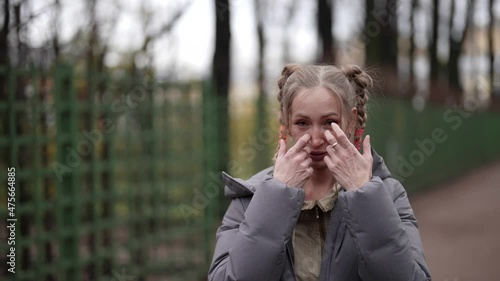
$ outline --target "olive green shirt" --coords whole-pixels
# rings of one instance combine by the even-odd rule
[[[300,213],[293,235],[293,243],[295,262],[295,272],[298,281],[314,281],[319,280],[320,267],[323,254],[323,248],[328,230],[331,212],[334,207],[340,187],[336,183],[333,188],[320,200],[315,200],[305,201]]]

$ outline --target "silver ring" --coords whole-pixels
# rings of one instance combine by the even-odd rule
[[[338,145],[338,142],[334,142],[336,143],[332,144],[332,148],[335,149],[335,146]]]

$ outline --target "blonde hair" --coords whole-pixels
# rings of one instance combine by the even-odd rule
[[[332,93],[337,95],[341,102],[341,117],[342,123],[341,128],[346,126],[349,116],[343,113],[349,113],[354,106],[357,110],[357,116],[354,130],[356,131],[364,129],[367,120],[366,105],[368,100],[369,88],[373,86],[373,81],[371,77],[359,67],[355,65],[345,65],[339,68],[332,65],[308,65],[304,66],[296,64],[289,64],[284,67],[281,77],[278,82],[279,91],[278,100],[280,103],[280,114],[279,121],[283,128],[289,128],[290,111],[293,100],[297,93],[304,89],[309,89],[314,87],[321,86],[325,88]],[[354,134],[354,141],[360,142],[361,134]],[[345,132],[348,136],[352,132]],[[288,133],[286,132],[279,132],[282,134]]]

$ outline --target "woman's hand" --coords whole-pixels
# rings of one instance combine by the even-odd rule
[[[328,154],[324,159],[330,171],[332,172],[338,183],[348,191],[357,189],[362,186],[370,180],[372,176],[372,172],[373,158],[371,152],[370,136],[366,136],[363,142],[363,154],[361,154],[349,140],[341,129],[336,123],[332,123],[333,134],[328,130],[325,131],[325,136],[329,144],[326,150]]]
[[[313,172],[311,165],[312,160],[309,155],[310,151],[306,146],[310,139],[310,135],[305,133],[297,142],[294,146],[287,151],[286,142],[280,139],[278,153],[275,163],[274,173],[273,177],[279,180],[289,186],[300,188],[302,188]]]

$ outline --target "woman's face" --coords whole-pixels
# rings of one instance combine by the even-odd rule
[[[314,87],[314,88],[303,90],[296,95],[292,102],[290,119],[289,120],[289,130],[294,144],[304,134],[310,134],[311,138],[308,145],[311,149],[310,157],[313,161],[311,165],[314,169],[323,168],[327,168],[323,158],[327,155],[326,150],[328,143],[324,134],[326,130],[332,130],[331,125],[334,121],[345,131],[341,124],[341,104],[338,97],[323,87]]]

